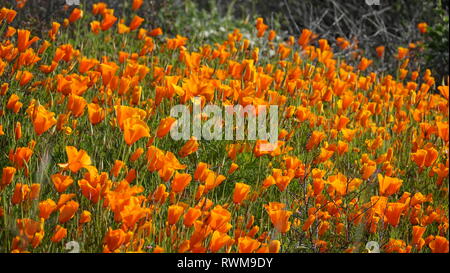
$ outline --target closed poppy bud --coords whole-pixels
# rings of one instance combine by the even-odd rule
[[[377,55],[379,58],[383,57],[385,49],[385,47],[383,46],[378,46],[376,49]]]
[[[32,80],[33,76],[33,74],[31,72],[27,71],[23,71],[20,75],[19,85],[22,86],[26,85],[27,84]]]
[[[144,18],[140,17],[136,15],[132,20],[129,26],[130,30],[132,31],[136,29],[144,22]]]
[[[281,246],[281,244],[279,240],[272,240],[269,245],[269,253],[279,253]]]
[[[143,0],[133,0],[132,5],[132,10],[135,11],[139,9],[142,5],[143,4]]]
[[[228,169],[228,174],[232,174],[236,171],[239,166],[239,165],[233,162],[231,165],[229,171]]]
[[[91,32],[95,33],[93,34],[98,34],[100,32],[101,28],[100,22],[98,21],[92,21],[90,24]]]
[[[199,185],[196,192],[195,199],[195,200],[199,200],[204,193],[205,187],[204,185]]]
[[[59,242],[67,236],[67,229],[59,225],[57,225],[53,236],[51,237],[51,241],[55,243],[57,243]]]
[[[78,20],[83,16],[83,11],[77,8],[74,8],[68,19],[70,23],[73,23]]]
[[[140,148],[136,149],[130,157],[130,161],[133,162],[139,159],[139,158],[143,153],[144,152],[143,148]]]
[[[65,204],[59,209],[60,214],[58,219],[60,223],[64,223],[68,221],[73,218],[79,206],[78,202],[72,201],[73,200],[69,201]]]
[[[0,87],[0,95],[2,96],[6,95],[7,92],[9,88],[9,84],[7,83],[2,83]]]
[[[233,195],[233,202],[236,204],[240,204],[247,196],[250,191],[250,186],[246,184],[242,183],[236,183]]]
[[[17,140],[21,138],[22,136],[22,129],[21,124],[20,122],[16,122],[16,125],[14,130],[15,134],[15,139]]]
[[[398,52],[396,58],[399,60],[403,60],[401,59],[407,58],[405,57],[409,54],[409,50],[408,48],[398,47]]]
[[[81,213],[79,223],[82,224],[83,224],[87,223],[91,221],[91,213],[88,211],[85,210]]]
[[[157,132],[156,136],[159,138],[161,138],[168,134],[172,127],[172,126],[176,121],[176,119],[172,117],[168,117],[161,120],[157,130]]]
[[[268,39],[269,41],[273,41],[274,40],[276,36],[276,32],[274,30],[270,30],[269,32]]]
[[[137,177],[136,172],[136,170],[134,169],[130,169],[125,178],[124,179],[129,183],[130,183]]]
[[[111,170],[111,174],[115,177],[118,177],[120,171],[125,164],[124,162],[119,160],[115,160],[115,162]]]
[[[153,37],[158,36],[163,34],[163,32],[161,28],[156,28],[154,29],[149,32],[148,31],[148,35]]]
[[[424,34],[425,33],[427,32],[428,24],[424,22],[422,22],[418,24],[417,27],[419,29],[420,33]]]
[[[40,184],[35,183],[31,185],[31,189],[29,197],[30,200],[34,200],[38,199],[40,192]]]
[[[169,225],[174,225],[178,221],[184,210],[184,207],[177,205],[170,205],[168,209],[168,221]]]

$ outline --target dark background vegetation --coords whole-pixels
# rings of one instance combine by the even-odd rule
[[[448,14],[449,0],[379,0],[379,5],[369,5],[363,0],[243,0],[145,0],[138,14],[146,19],[146,28],[160,27],[169,35],[179,34],[190,37],[190,41],[213,42],[224,37],[224,33],[235,28],[251,31],[256,17],[263,17],[268,25],[277,31],[279,35],[286,37],[290,35],[298,36],[303,28],[310,29],[332,42],[338,37],[344,37],[351,41],[358,41],[359,48],[366,56],[375,58],[375,46],[386,45],[386,58],[391,58],[396,52],[398,46],[407,47],[409,43],[425,39],[425,45],[411,65],[413,69],[430,68],[439,79],[448,75],[449,56],[448,25]],[[46,32],[51,21],[61,21],[69,15],[71,8],[64,7],[65,0],[29,0],[15,22],[20,22],[21,26],[32,28],[37,34]],[[112,8],[116,10],[116,16],[125,16],[132,0],[103,0]],[[417,29],[418,22],[427,22],[430,27],[426,36],[420,35]],[[0,6],[15,7],[15,0],[0,0]],[[79,0],[86,9],[91,9],[92,4],[99,1]]]

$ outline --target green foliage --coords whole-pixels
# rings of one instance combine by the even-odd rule
[[[441,75],[448,75],[449,71],[448,69],[449,63],[449,18],[448,13],[442,6],[441,0],[438,5],[434,10],[437,19],[435,24],[431,25],[428,29],[427,36],[427,40],[425,44],[425,59],[427,67],[431,67],[436,71],[433,71]]]

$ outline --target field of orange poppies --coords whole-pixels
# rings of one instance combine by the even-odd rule
[[[301,35],[282,38],[260,18],[253,22],[251,35],[243,35],[238,28],[222,38],[222,42],[191,46],[189,37],[167,35],[162,28],[144,29],[146,19],[137,16],[143,0],[129,0],[128,10],[120,15],[103,2],[86,7],[71,8],[70,17],[52,24],[45,36],[37,37],[29,29],[12,26],[26,1],[19,1],[16,8],[0,8],[0,252],[166,252],[193,253],[216,252],[236,253],[369,252],[434,253],[449,252],[449,129],[448,78],[435,78],[427,67],[411,68],[410,59],[419,49],[420,40],[395,49],[395,57],[385,56],[386,44],[375,48],[378,58],[370,59],[361,54],[343,54],[358,45],[343,38],[330,41],[307,29],[301,30]],[[206,140],[202,139],[174,140],[169,131],[179,121],[169,113],[172,107],[181,104],[192,108],[195,97],[204,105],[278,105],[278,147],[271,151],[260,150],[264,140]],[[378,69],[385,63],[394,63],[398,69],[390,74]],[[416,25],[419,35],[427,32],[426,22]]]

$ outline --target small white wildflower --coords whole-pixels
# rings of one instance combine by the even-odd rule
[[[80,5],[80,1],[78,0],[66,0],[66,5],[72,6],[73,5]]]

